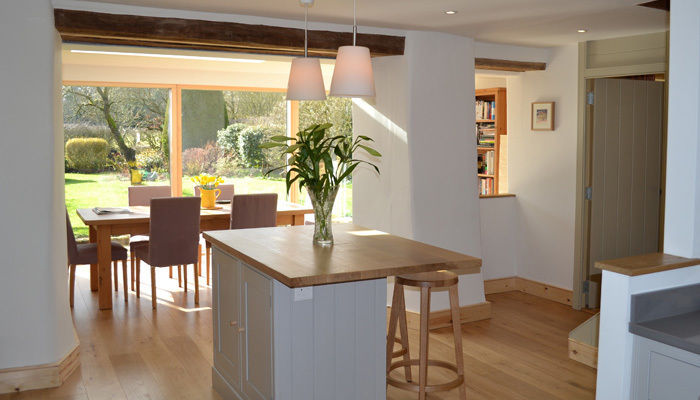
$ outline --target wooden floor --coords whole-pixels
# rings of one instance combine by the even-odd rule
[[[193,303],[194,294],[191,284],[186,297],[175,281],[168,278],[166,269],[159,270],[157,279],[159,303],[157,313],[151,310],[149,268],[143,268],[142,296],[139,302],[130,291],[128,304],[124,304],[122,286],[114,297],[114,311],[97,311],[97,295],[89,290],[88,268],[82,266],[78,268],[74,314],[76,330],[80,340],[81,366],[61,388],[0,395],[2,399],[220,399],[211,389],[212,335],[210,288],[203,286],[201,290],[201,304],[196,308]],[[574,311],[566,306],[522,293],[511,292],[486,296],[493,305],[493,319],[467,324],[462,327],[468,399],[526,399],[530,400],[563,399],[594,399],[595,370],[567,359],[567,333],[588,318],[589,314]],[[430,353],[435,358],[453,361],[451,329],[446,328],[431,332]],[[416,395],[389,387],[387,399],[414,399]],[[457,390],[427,396],[432,399],[457,399]],[[450,377],[448,372],[437,369],[429,377],[436,382]],[[417,331],[411,330],[411,350],[417,355]]]

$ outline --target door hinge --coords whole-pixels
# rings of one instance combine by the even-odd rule
[[[587,100],[587,104],[589,105],[593,105],[594,103],[594,92],[587,92],[586,96]]]
[[[592,200],[592,186],[591,188],[590,186],[585,188],[585,192],[584,197],[585,195],[585,200]]]

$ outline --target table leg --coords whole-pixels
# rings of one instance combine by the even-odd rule
[[[97,264],[90,264],[90,285],[91,291],[98,291],[98,269]],[[90,243],[97,243],[97,235],[96,230],[93,226],[89,226],[89,239]]]
[[[99,308],[103,310],[112,308],[111,255],[111,226],[107,225],[102,225],[97,227],[97,243],[98,265],[98,286]]]
[[[304,225],[304,214],[296,214],[292,216],[293,220],[293,224],[291,225]]]

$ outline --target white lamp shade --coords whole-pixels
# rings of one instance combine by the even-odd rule
[[[341,46],[338,50],[330,91],[330,96],[345,97],[375,97],[375,88],[370,53],[368,47],[358,46]]]
[[[315,58],[308,58],[296,58],[292,61],[288,84],[287,95],[287,100],[326,100],[326,94],[319,60]]]

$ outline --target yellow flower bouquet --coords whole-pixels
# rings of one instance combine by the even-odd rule
[[[201,175],[190,178],[200,189],[201,203],[202,207],[205,208],[212,209],[217,208],[215,203],[221,192],[217,187],[220,184],[224,182],[223,178],[216,176],[210,176],[202,173]]]
[[[220,184],[224,182],[223,178],[219,176],[213,176],[202,174],[191,178],[192,182],[193,182],[202,190],[212,190],[216,188]]]

